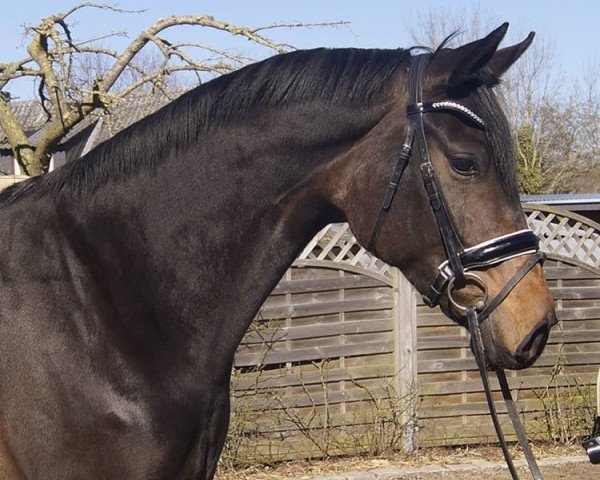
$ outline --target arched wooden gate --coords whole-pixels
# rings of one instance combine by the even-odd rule
[[[307,246],[262,307],[259,316],[239,348],[235,358],[233,415],[230,447],[239,458],[248,455],[272,460],[368,451],[374,453],[393,448],[412,449],[415,445],[473,443],[494,439],[476,367],[468,346],[469,333],[443,316],[438,309],[428,309],[400,273],[366,252],[356,241],[346,224],[335,224],[323,229]],[[529,225],[540,236],[541,246],[550,258],[544,268],[557,304],[560,328],[555,328],[546,351],[532,369],[510,373],[509,380],[530,423],[548,421],[543,395],[551,388],[570,388],[579,395],[573,402],[585,402],[600,361],[600,226],[581,216],[538,205],[524,205]]]

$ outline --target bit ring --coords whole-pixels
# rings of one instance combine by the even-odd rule
[[[481,289],[483,293],[483,299],[477,302],[477,305],[472,305],[479,311],[483,310],[483,309],[487,303],[488,297],[488,289],[484,280],[477,274],[470,272],[465,272],[464,276],[467,282],[475,285]],[[454,289],[455,277],[452,277],[448,284],[446,293],[449,301],[453,308],[465,315],[471,305],[467,306],[461,304],[454,298],[452,293]]]

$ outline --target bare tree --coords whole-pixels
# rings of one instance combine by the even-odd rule
[[[570,95],[563,100],[559,97],[548,99],[547,108],[555,113],[548,118],[543,135],[553,137],[554,141],[549,149],[545,167],[549,190],[563,192],[600,192],[600,85],[598,79],[600,75],[600,64],[593,60],[583,67],[584,74],[579,82],[566,83]]]
[[[452,47],[474,40],[488,33],[502,22],[478,5],[473,8],[459,7],[450,4],[437,6],[423,13],[410,12],[405,22],[405,26],[415,45],[436,49],[444,40],[448,39],[447,46]]]
[[[113,102],[149,85],[156,89],[164,90],[167,79],[177,72],[194,72],[199,82],[202,74],[217,74],[227,73],[251,62],[249,58],[209,44],[177,42],[166,38],[169,29],[185,25],[211,29],[245,39],[274,53],[283,53],[293,48],[288,45],[280,44],[265,36],[264,32],[279,28],[288,28],[341,25],[345,22],[275,24],[250,28],[218,20],[209,15],[189,16],[175,16],[159,20],[135,36],[125,48],[119,51],[101,46],[101,41],[125,32],[111,32],[100,38],[76,41],[71,30],[71,19],[83,9],[109,10],[120,13],[137,13],[106,4],[87,2],[76,5],[67,11],[46,17],[28,29],[29,42],[27,46],[28,57],[0,65],[0,125],[23,172],[29,175],[38,175],[47,171],[51,154],[62,139],[94,110],[107,107]],[[38,96],[48,120],[36,145],[32,145],[24,128],[11,108],[7,87],[11,82],[25,78],[36,79]],[[146,47],[155,47],[155,55],[147,53]]]

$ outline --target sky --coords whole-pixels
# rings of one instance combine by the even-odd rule
[[[248,26],[255,26],[286,22],[348,21],[350,25],[333,28],[283,29],[267,34],[272,38],[299,48],[334,47],[396,48],[415,45],[409,30],[430,12],[455,12],[468,18],[474,10],[480,12],[484,24],[494,27],[507,20],[511,27],[503,45],[519,42],[531,30],[536,32],[536,40],[554,48],[555,68],[564,71],[567,81],[580,79],[584,65],[600,62],[600,3],[596,0],[497,0],[493,2],[470,0],[396,0],[302,0],[160,0],[156,1],[122,0],[116,2],[102,1],[128,9],[145,9],[143,13],[121,14],[86,8],[73,17],[72,32],[77,39],[85,39],[110,32],[127,30],[130,38],[159,19],[173,15],[210,14],[217,19]],[[0,13],[3,23],[3,40],[0,44],[0,63],[25,57],[24,26],[36,23],[41,17],[66,10],[76,4],[76,0],[21,0],[17,2],[2,2]],[[254,58],[265,55],[255,50],[247,42],[242,43],[195,28],[173,31],[165,37],[172,39],[191,38],[238,50]],[[21,98],[33,97],[33,86],[17,85],[10,92]],[[117,48],[124,45],[126,37],[104,41],[103,45]]]

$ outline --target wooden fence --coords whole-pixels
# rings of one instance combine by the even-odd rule
[[[346,225],[331,225],[319,233],[309,244],[264,304],[256,321],[237,351],[233,379],[234,398],[230,446],[237,457],[244,457],[242,450],[252,445],[250,456],[273,460],[359,451],[379,452],[391,448],[411,449],[418,445],[481,443],[495,438],[476,366],[469,348],[469,334],[435,309],[428,309],[401,274],[360,248]],[[568,400],[568,408],[593,404],[594,381],[600,361],[600,226],[578,215],[537,205],[525,206],[529,226],[536,232],[549,259],[543,266],[556,302],[560,325],[554,328],[547,347],[532,369],[509,373],[509,381],[531,431],[551,431],[552,435],[568,435],[577,426],[563,424],[578,419],[558,418],[559,401]],[[498,412],[506,411],[496,386]],[[510,433],[509,420],[503,415],[502,420]]]

